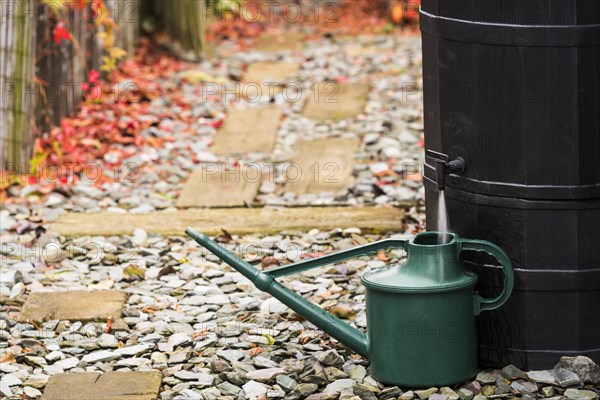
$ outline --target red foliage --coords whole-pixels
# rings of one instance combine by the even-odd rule
[[[418,11],[420,6],[421,0],[407,0],[407,7],[406,18],[414,21],[418,20],[419,16],[419,15]]]
[[[316,35],[320,36],[327,33],[342,34],[359,34],[380,32],[389,21],[387,0],[341,0],[337,3],[333,2],[307,2],[301,14],[281,15],[273,12],[274,8],[281,11],[282,7],[269,8],[268,2],[258,3],[248,0],[247,4],[243,2],[239,10],[245,10],[245,15],[236,15],[229,13],[224,17],[217,18],[207,25],[207,40],[211,42],[218,42],[222,40],[233,40],[241,51],[252,45],[260,34],[267,29],[276,32],[280,30],[289,30],[292,25],[312,26]],[[263,8],[260,12],[256,11],[256,4],[261,4]],[[420,2],[420,0],[406,0],[410,2]]]
[[[60,43],[62,39],[66,40],[67,41],[71,40],[71,36],[69,32],[66,28],[64,21],[58,21],[53,31],[53,35],[55,43]]]
[[[154,124],[158,125],[162,116],[154,114],[150,106],[150,100],[159,97],[170,97],[172,102],[186,108],[190,108],[190,104],[185,104],[178,96],[177,87],[164,86],[156,82],[168,82],[168,78],[181,71],[185,63],[163,53],[155,52],[147,45],[139,49],[138,57],[124,61],[112,76],[112,82],[104,82],[100,80],[100,74],[94,70],[90,71],[87,82],[82,85],[88,101],[83,104],[76,115],[62,120],[60,126],[53,128],[36,139],[35,146],[36,159],[43,164],[68,165],[75,174],[79,173],[91,162],[103,159],[108,152],[116,152],[126,158],[122,145],[142,146],[146,143],[140,132]],[[163,140],[157,140],[147,144],[158,146],[163,145]],[[128,81],[130,86],[124,88],[114,83]],[[117,165],[120,161],[108,164]]]
[[[98,84],[100,76],[100,73],[93,69],[89,72],[88,77],[88,81],[95,84]]]

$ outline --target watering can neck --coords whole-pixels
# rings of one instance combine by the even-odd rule
[[[407,250],[407,261],[403,268],[402,274],[425,276],[434,281],[445,281],[450,278],[455,278],[464,275],[464,270],[459,258],[459,245],[453,234],[450,242],[443,244],[430,244],[430,240],[436,240],[438,235],[427,232],[426,235],[417,236],[408,243]],[[427,240],[423,240],[426,236]]]
[[[442,234],[438,236],[438,232],[424,232],[414,237],[406,246],[407,256],[406,262],[401,265],[393,265],[377,270],[365,273],[362,278],[363,284],[371,289],[395,292],[411,292],[409,293],[443,291],[465,286],[472,286],[477,279],[475,275],[466,270],[459,258],[460,244],[458,236],[453,234]]]

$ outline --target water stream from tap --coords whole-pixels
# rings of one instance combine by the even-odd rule
[[[446,207],[445,195],[444,190],[440,190],[438,198],[437,219],[438,241],[439,245],[445,243],[446,235],[448,232],[448,218],[447,214]]]

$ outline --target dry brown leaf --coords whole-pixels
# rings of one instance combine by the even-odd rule
[[[263,353],[263,352],[262,348],[258,347],[251,350],[250,351],[250,355],[253,357],[259,354]]]
[[[192,339],[194,340],[198,338],[200,338],[206,336],[209,332],[209,330],[203,330],[195,332],[192,335]]]
[[[16,362],[16,359],[13,353],[9,352],[8,352],[2,357],[0,357],[0,363],[12,363]]]
[[[377,253],[377,259],[380,261],[389,261],[389,257],[387,257],[387,256],[383,250],[379,250]]]
[[[262,269],[265,269],[273,265],[278,266],[280,265],[280,263],[275,257],[269,256],[265,257],[263,257],[261,261],[261,265]]]
[[[338,305],[332,308],[331,308],[330,312],[335,316],[342,319],[348,319],[356,315],[356,311],[349,306],[344,304],[338,304]]]
[[[162,276],[172,274],[176,272],[176,269],[171,265],[169,265],[161,269],[157,275],[157,279],[161,278]]]
[[[113,317],[112,316],[108,316],[107,321],[107,323],[104,330],[104,333],[110,333],[112,328],[113,321]]]

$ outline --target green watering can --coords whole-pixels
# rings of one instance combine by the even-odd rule
[[[482,311],[494,310],[506,302],[513,289],[514,273],[509,257],[498,246],[486,241],[465,239],[453,234],[440,234],[436,232],[422,232],[410,240],[388,239],[325,256],[271,269],[263,272],[212,241],[205,235],[188,228],[185,232],[201,245],[248,278],[259,289],[268,293],[354,351],[370,360],[372,377],[383,383],[411,387],[443,386],[466,381],[477,374],[477,361],[475,317]],[[402,265],[391,265],[364,273],[361,279],[366,289],[366,303],[368,335],[342,321],[279,283],[276,278],[391,248],[399,248],[407,251],[407,262]],[[485,252],[495,257],[501,263],[504,273],[504,289],[495,299],[483,299],[473,290],[478,277],[465,268],[459,256],[464,250]]]

